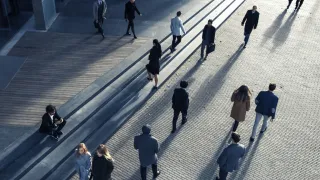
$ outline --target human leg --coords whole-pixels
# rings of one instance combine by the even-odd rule
[[[263,132],[267,129],[269,117],[265,115],[263,115],[263,124],[261,130],[261,132]]]
[[[252,133],[251,138],[254,139],[256,135],[256,131],[260,121],[262,117],[262,114],[258,113],[256,113],[256,116],[254,124],[252,131]]]
[[[202,42],[201,47],[201,58],[205,57],[204,56],[204,52],[205,46],[206,48],[205,42]]]
[[[148,179],[147,178],[147,167],[140,166],[141,179],[144,180]]]
[[[172,125],[173,125],[172,128],[172,133],[174,133],[176,129],[176,124],[179,116],[180,110],[174,110],[174,115]]]
[[[239,121],[236,120],[234,121],[233,130],[231,131],[235,132],[236,131],[239,124]]]
[[[182,116],[182,124],[185,124],[187,121],[187,110],[183,110],[182,112],[181,110]]]
[[[175,47],[177,36],[173,35],[172,43],[171,47],[171,51],[172,51],[176,48]]]
[[[159,170],[158,172],[157,164],[152,164],[153,178],[155,178],[159,176],[160,172]]]

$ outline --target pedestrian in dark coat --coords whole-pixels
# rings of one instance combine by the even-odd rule
[[[107,8],[107,4],[106,4],[105,0],[96,0],[93,5],[93,14],[95,27],[99,30],[98,31],[102,36],[104,39],[104,32],[102,26],[104,21]]]
[[[141,17],[142,15],[136,6],[135,1],[136,0],[128,0],[130,1],[125,4],[125,20],[128,21],[128,25],[126,35],[132,35],[129,33],[130,27],[131,29],[135,39],[137,38],[136,34],[135,33],[134,26],[135,12],[137,12]]]
[[[181,111],[182,117],[182,125],[186,123],[187,121],[187,113],[189,105],[189,97],[188,92],[184,89],[188,87],[188,82],[184,81],[181,81],[180,84],[180,88],[176,88],[174,91],[174,93],[172,99],[172,107],[174,111],[173,124],[172,122],[173,127],[171,133],[174,133],[176,130],[176,124],[180,113]]]
[[[250,107],[250,105],[251,93],[249,89],[246,85],[243,85],[234,91],[231,97],[231,101],[233,102],[233,106],[231,111],[231,115],[230,116],[235,120],[234,123],[232,131],[234,132],[236,131],[239,124],[239,122],[243,122],[244,121],[246,116],[246,112],[249,111]]]
[[[52,105],[48,105],[46,108],[46,112],[42,117],[42,122],[40,127],[39,130],[40,133],[44,133],[49,135],[55,139],[58,140],[59,137],[63,134],[61,131],[65,125],[66,123],[66,121],[61,118],[58,114],[55,107]]]
[[[106,146],[102,144],[100,144],[93,159],[92,166],[92,173],[90,179],[91,180],[93,176],[93,180],[111,180],[111,174],[114,168],[113,161],[114,161],[109,152]]]
[[[206,59],[208,55],[208,46],[212,45],[214,44],[216,28],[213,25],[212,27],[213,20],[209,19],[211,20],[208,20],[208,24],[206,25],[205,26],[203,30],[202,37],[201,54],[201,59],[203,59],[203,58]],[[206,53],[205,58],[204,57],[204,50],[206,47]]]
[[[299,10],[302,5],[304,1],[305,0],[296,0],[296,5],[295,9],[298,10]],[[293,0],[288,0],[289,2],[287,8],[288,10]]]
[[[257,10],[257,6],[253,6],[253,8],[252,10],[248,10],[246,14],[243,19],[242,23],[240,24],[243,26],[245,22],[244,37],[245,35],[244,42],[244,48],[245,48],[247,44],[251,33],[253,29],[256,29],[258,24],[259,18],[259,12]]]
[[[255,110],[256,112],[256,116],[254,124],[252,131],[252,135],[251,136],[250,141],[253,142],[256,135],[256,131],[261,119],[262,119],[263,116],[263,124],[260,133],[264,133],[267,129],[268,125],[268,121],[271,116],[271,121],[275,120],[275,115],[278,102],[278,98],[273,92],[276,88],[276,84],[270,83],[269,86],[269,90],[267,91],[263,91],[259,92],[259,93],[255,100],[256,105],[257,105]]]
[[[154,178],[155,178],[160,175],[160,171],[158,170],[157,165],[158,159],[157,154],[159,151],[159,145],[157,139],[150,135],[151,129],[150,125],[144,125],[142,128],[142,134],[134,137],[134,148],[139,151],[140,168],[141,176],[142,180],[146,180],[147,176],[147,167],[151,165],[152,165],[153,177]]]
[[[245,155],[245,146],[241,144],[239,144],[240,140],[240,135],[234,132],[233,132],[231,136],[231,138],[233,142],[229,146],[224,149],[222,153],[219,157],[217,161],[218,164],[220,168],[219,175],[219,177],[216,177],[216,180],[226,180],[227,177],[229,172],[234,172],[232,171],[238,170],[239,166],[239,162],[241,158]]]
[[[161,57],[162,53],[161,45],[157,39],[154,39],[153,42],[153,46],[151,50],[150,51],[149,60],[149,64],[146,65],[146,67],[148,74],[148,80],[151,81],[153,80],[152,75],[154,76],[155,80],[155,86],[153,87],[157,88],[158,80],[158,76],[160,69],[160,63],[159,61]]]

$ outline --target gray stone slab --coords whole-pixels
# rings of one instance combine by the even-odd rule
[[[8,86],[10,82],[26,60],[26,58],[19,57],[5,56],[0,56],[0,89],[3,90]]]

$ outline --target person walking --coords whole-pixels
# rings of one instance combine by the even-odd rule
[[[11,16],[15,16],[19,14],[20,14],[20,9],[19,5],[18,0],[9,0],[9,3],[11,11],[9,14],[9,16],[13,15]]]
[[[174,113],[172,125],[173,126],[172,129],[171,133],[175,133],[176,129],[176,124],[180,113],[181,111],[182,117],[182,125],[184,125],[187,121],[187,113],[189,105],[189,95],[187,91],[185,89],[187,88],[188,84],[188,82],[186,81],[181,81],[180,84],[180,88],[176,88],[174,91],[174,93],[172,99],[172,107],[174,111]]]
[[[152,165],[153,177],[154,179],[158,177],[160,175],[160,171],[158,170],[157,163],[158,159],[157,154],[159,151],[159,145],[157,139],[153,137],[150,133],[151,129],[150,125],[147,124],[142,127],[142,134],[134,137],[134,148],[139,151],[140,171],[142,180],[146,180],[147,178],[147,167],[151,165]]]
[[[62,130],[66,123],[66,121],[62,118],[61,118],[57,112],[55,107],[52,105],[48,105],[46,108],[46,112],[42,117],[42,122],[40,126],[39,131],[40,133],[44,133],[49,135],[55,139],[58,140],[59,137],[63,134],[61,130]]]
[[[242,23],[240,24],[243,26],[245,22],[244,36],[245,36],[244,40],[244,44],[243,48],[246,48],[246,46],[248,42],[250,35],[253,29],[256,29],[258,24],[259,18],[259,12],[257,10],[257,6],[253,6],[253,8],[252,10],[248,10],[246,14],[243,19]]]
[[[296,0],[296,5],[295,9],[298,10],[299,10],[302,5],[304,1],[305,0]],[[293,0],[287,0],[289,1],[288,4],[287,8],[288,10]]]
[[[130,1],[125,4],[125,20],[128,21],[128,25],[126,35],[132,35],[129,33],[130,27],[131,29],[135,39],[137,39],[137,37],[135,33],[134,26],[135,12],[137,12],[141,17],[142,15],[138,9],[135,3],[135,0],[128,0]]]
[[[154,39],[153,42],[153,46],[151,50],[150,51],[149,60],[149,64],[146,65],[146,67],[148,74],[148,80],[151,81],[153,80],[152,76],[154,76],[155,82],[155,86],[153,87],[157,88],[158,82],[158,76],[160,69],[160,65],[159,61],[161,57],[162,53],[161,45],[157,39]]]
[[[261,134],[265,132],[267,129],[269,116],[270,117],[272,122],[275,118],[275,115],[278,102],[278,98],[273,92],[276,88],[276,84],[271,84],[273,83],[269,84],[269,90],[267,91],[263,91],[259,92],[259,93],[255,100],[256,105],[257,105],[255,110],[256,112],[256,116],[251,136],[250,141],[253,142],[256,135],[256,131],[257,127],[259,124],[262,117],[263,117],[263,124],[260,132]]]
[[[96,153],[93,159],[92,166],[92,171],[91,175],[90,180],[93,178],[93,180],[111,180],[111,174],[114,168],[113,161],[114,161],[109,152],[107,148],[104,144],[100,144],[96,151]]]
[[[76,151],[76,155],[75,168],[79,176],[79,180],[87,180],[89,179],[89,175],[91,167],[91,155],[86,146],[84,143],[80,143],[77,148]]]
[[[245,146],[239,143],[241,139],[239,134],[238,134],[234,132],[231,135],[232,143],[225,148],[222,153],[219,157],[217,161],[218,164],[220,169],[219,172],[219,177],[216,177],[216,180],[226,180],[228,173],[238,170],[239,166],[239,162],[241,158],[245,155],[245,150],[246,152]]]
[[[183,31],[183,34],[186,34],[182,21],[180,18],[181,14],[182,14],[181,11],[179,11],[176,13],[176,17],[171,19],[171,24],[170,26],[173,37],[171,48],[171,52],[173,52],[177,49],[174,48],[181,42],[182,34]],[[182,29],[182,33],[181,31]]]
[[[248,87],[249,86],[243,85],[238,88],[238,89],[234,91],[231,97],[231,101],[233,102],[233,106],[232,108],[230,118],[231,116],[234,120],[233,128],[232,131],[234,132],[237,130],[239,123],[244,121],[246,116],[246,111],[249,111],[250,107],[251,92],[250,91]]]
[[[208,48],[209,46],[214,45],[215,35],[216,29],[213,25],[212,27],[213,20],[209,19],[208,22],[207,26],[206,24],[203,30],[202,36],[201,53],[201,59],[207,60],[206,59],[208,55]],[[204,59],[204,50],[206,47],[206,54]]]
[[[93,5],[93,10],[94,24],[96,29],[97,27],[99,33],[101,34],[103,38],[105,38],[104,31],[102,27],[104,21],[107,8],[107,4],[106,4],[105,0],[96,0]]]

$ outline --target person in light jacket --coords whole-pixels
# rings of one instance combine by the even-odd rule
[[[77,148],[76,151],[76,159],[75,168],[77,172],[79,175],[79,180],[88,180],[89,178],[89,174],[91,167],[91,155],[86,146],[84,143],[80,143]]]
[[[113,161],[114,163],[114,161],[110,154],[108,149],[107,148],[104,144],[100,144],[96,151],[96,153],[93,159],[92,166],[92,173],[90,179],[91,180],[93,176],[93,180],[111,180],[111,174],[114,168]]]
[[[139,151],[140,168],[141,176],[142,180],[146,180],[147,174],[147,167],[151,165],[152,165],[153,177],[153,178],[157,178],[160,174],[160,172],[157,167],[157,163],[158,159],[157,154],[159,151],[159,145],[157,139],[153,137],[150,133],[151,129],[150,125],[144,125],[142,128],[142,134],[134,137],[134,148]]]
[[[271,121],[275,120],[275,115],[278,102],[278,98],[273,92],[276,88],[276,84],[270,83],[269,86],[269,90],[267,91],[263,91],[259,92],[259,93],[255,100],[256,105],[257,105],[255,110],[256,112],[256,118],[254,124],[250,141],[253,142],[256,135],[256,131],[262,117],[263,117],[263,124],[260,133],[264,133],[267,129],[268,123],[269,118],[271,117]]]
[[[104,32],[102,26],[104,21],[107,8],[107,4],[106,4],[105,0],[96,0],[93,5],[93,14],[95,27],[98,29],[98,33],[100,33],[104,39]]]
[[[182,19],[181,21],[180,17],[182,13],[179,10],[176,17],[171,19],[171,24],[170,26],[173,37],[171,48],[171,52],[175,51],[175,47],[181,42],[182,34],[183,31],[183,34],[186,34],[183,24]],[[182,33],[181,31],[182,29]]]
[[[232,108],[230,117],[231,117],[235,120],[234,123],[232,131],[234,132],[236,131],[239,124],[239,122],[243,122],[245,119],[246,115],[246,111],[249,111],[250,107],[251,92],[250,91],[248,87],[249,86],[243,85],[234,91],[231,97],[231,101],[233,102],[233,106]]]
[[[233,142],[225,148],[219,157],[217,161],[218,164],[220,168],[219,173],[219,177],[216,177],[216,180],[226,180],[228,173],[238,170],[239,166],[239,162],[241,158],[245,155],[245,146],[239,143],[241,139],[240,140],[240,135],[234,132],[231,134],[231,138]]]

